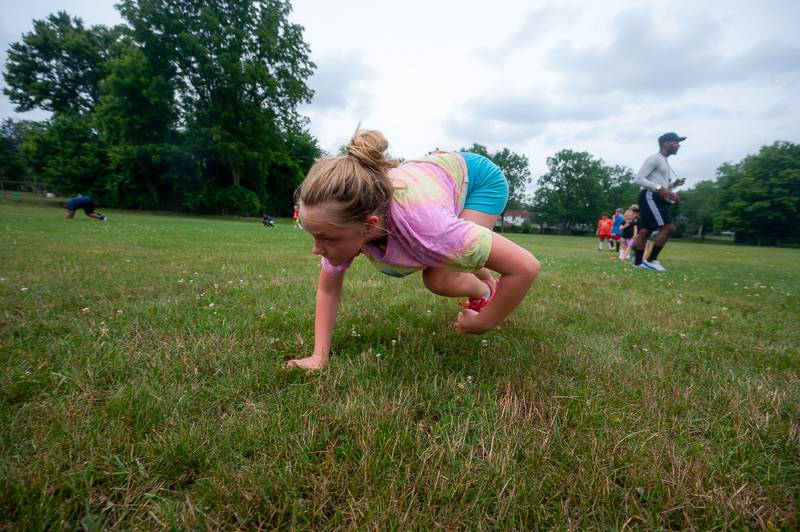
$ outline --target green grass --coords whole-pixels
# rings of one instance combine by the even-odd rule
[[[418,276],[399,280],[380,275],[360,259],[349,274],[329,367],[312,375],[280,370],[285,359],[310,353],[317,260],[312,256],[310,239],[283,220],[269,230],[256,221],[112,211],[106,224],[79,215],[69,222],[57,208],[0,202],[0,422],[0,528],[223,528],[230,529],[315,528],[742,528],[797,529],[800,525],[800,250],[669,243],[661,258],[669,274],[636,271],[595,250],[594,239],[519,235],[512,238],[539,257],[544,270],[527,299],[501,328],[481,337],[461,337],[451,328],[458,306],[425,291]]]

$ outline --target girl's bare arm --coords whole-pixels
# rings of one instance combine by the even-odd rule
[[[500,235],[493,232],[492,249],[485,266],[489,269],[500,273],[502,276],[498,284],[496,293],[492,301],[480,313],[467,309],[460,312],[456,322],[457,329],[461,332],[472,334],[481,334],[491,329],[503,321],[522,301],[540,270],[540,265],[537,259],[528,251]]]
[[[308,369],[320,369],[326,365],[330,355],[331,341],[343,290],[344,274],[333,278],[321,270],[318,282],[315,313],[315,326],[314,331],[315,337],[313,354],[309,357],[291,360],[286,364],[286,368],[297,367]]]

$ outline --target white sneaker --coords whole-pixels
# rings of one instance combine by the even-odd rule
[[[659,272],[666,272],[667,270],[661,264],[657,259],[653,261],[644,261],[642,264],[643,267]]]

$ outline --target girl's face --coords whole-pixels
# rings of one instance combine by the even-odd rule
[[[342,224],[333,219],[328,208],[324,204],[312,207],[302,207],[301,212],[304,228],[314,239],[313,253],[325,257],[332,265],[336,266],[344,263],[357,255],[369,236],[368,225],[364,224]]]

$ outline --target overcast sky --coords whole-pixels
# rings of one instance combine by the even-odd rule
[[[800,0],[583,1],[406,0],[402,2],[295,0],[291,21],[303,26],[317,70],[309,82],[316,93],[313,103],[301,109],[324,150],[333,151],[347,141],[359,120],[363,126],[385,132],[392,155],[413,158],[434,148],[457,149],[478,142],[493,151],[506,147],[529,158],[535,179],[546,171],[546,158],[563,149],[587,151],[611,164],[621,164],[637,170],[645,157],[657,151],[656,137],[670,130],[689,137],[671,163],[677,174],[692,183],[713,177],[720,163],[737,160],[776,140],[800,141],[800,30]],[[110,0],[1,0],[0,44],[5,65],[7,47],[32,28],[31,21],[61,9],[81,18],[86,25],[122,23]],[[5,96],[0,96],[0,117],[19,117]]]

